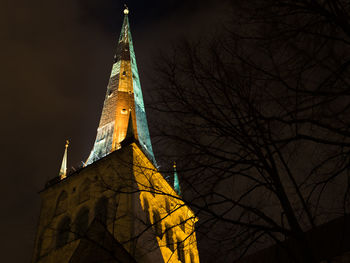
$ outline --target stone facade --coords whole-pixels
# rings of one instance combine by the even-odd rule
[[[104,257],[109,258],[110,262],[130,262],[131,258],[138,262],[199,262],[194,225],[197,220],[193,213],[183,202],[146,156],[136,142],[131,143],[86,167],[68,176],[63,180],[54,180],[48,183],[47,187],[41,192],[42,205],[32,262],[97,262]],[[90,261],[84,261],[82,256],[76,256],[85,251],[83,254],[90,253],[99,257],[94,261],[89,256]],[[129,257],[130,261],[124,261]]]

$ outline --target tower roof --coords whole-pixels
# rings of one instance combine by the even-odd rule
[[[145,109],[133,45],[128,18],[129,10],[126,6],[124,10],[124,18],[121,30],[117,45],[117,50],[115,54],[104,103],[96,138],[94,146],[86,163],[89,164],[120,148],[121,142],[125,139],[127,135],[132,133],[134,137],[138,142],[142,149],[154,164],[156,164],[151,143]]]

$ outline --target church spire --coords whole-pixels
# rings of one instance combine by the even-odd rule
[[[132,133],[135,139],[140,145],[144,152],[154,164],[156,164],[151,143],[141,88],[130,30],[128,18],[129,10],[125,5],[123,23],[110,76],[105,99],[95,142],[89,157],[86,163],[89,164],[107,155],[112,152],[121,148],[121,143],[126,137],[132,128]]]
[[[61,180],[65,178],[66,178],[67,168],[67,150],[69,145],[69,141],[67,139],[66,142],[64,154],[60,170],[59,175],[59,176]]]
[[[174,170],[174,188],[175,192],[179,195],[181,195],[181,190],[178,176],[176,168],[176,163],[175,161],[173,166]]]

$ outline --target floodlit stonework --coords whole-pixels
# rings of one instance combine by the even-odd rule
[[[134,137],[139,141],[141,148],[155,164],[155,160],[151,143],[147,121],[141,88],[133,45],[128,18],[128,12],[126,12],[117,46],[117,51],[114,57],[114,62],[107,87],[106,95],[94,146],[87,161],[87,165],[120,148],[120,144],[126,137],[130,121]]]
[[[72,174],[63,180],[55,179],[48,183],[46,188],[41,192],[42,205],[33,262],[67,262],[74,257],[86,240],[92,243],[88,246],[100,246],[105,244],[105,237],[98,239],[94,239],[94,231],[111,233],[116,242],[122,245],[131,257],[138,262],[178,262],[181,256],[180,262],[199,262],[194,225],[197,220],[192,211],[186,206],[168,183],[144,154],[136,142],[132,143],[98,161]],[[60,241],[60,226],[67,218],[70,223],[66,240]],[[87,211],[88,217],[85,231],[79,232],[81,228],[79,216],[82,211]],[[99,253],[112,262],[116,261],[105,251]],[[96,224],[101,225],[100,230],[94,230]]]
[[[42,263],[73,262],[177,262],[188,263],[199,262],[195,230],[195,224],[198,220],[190,208],[186,206],[179,195],[180,189],[178,175],[176,174],[176,192],[157,170],[151,145],[141,90],[139,82],[127,16],[129,12],[126,8],[125,16],[117,52],[110,79],[95,143],[86,166],[70,174],[66,174],[67,158],[67,143],[60,173],[57,177],[48,182],[40,194],[42,202],[32,262]]]

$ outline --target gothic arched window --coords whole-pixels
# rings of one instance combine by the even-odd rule
[[[194,252],[190,251],[190,262],[193,263],[195,262],[195,258],[193,253]]]
[[[148,201],[146,197],[144,197],[143,200],[143,209],[145,213],[146,221],[147,222],[145,222],[147,226],[150,225],[149,210],[149,205]]]
[[[89,200],[90,196],[90,182],[89,180],[85,180],[85,181],[81,186],[79,190],[79,203],[81,203],[85,201]]]
[[[179,261],[182,261],[180,262],[185,263],[185,254],[183,241],[179,240],[178,239],[177,246],[177,252]]]
[[[173,237],[173,231],[170,225],[167,224],[166,227],[166,245],[173,253],[175,249]]]
[[[58,198],[56,205],[55,215],[58,215],[63,213],[67,210],[68,204],[68,196],[66,192],[64,191],[62,191]]]
[[[106,225],[107,221],[108,209],[108,199],[105,197],[101,197],[97,202],[95,208],[95,216],[96,220],[97,220],[104,225]]]
[[[69,242],[70,229],[70,225],[71,221],[69,217],[64,217],[60,222],[58,225],[57,230],[56,244],[56,248],[59,248],[63,246]]]
[[[82,208],[79,212],[76,218],[75,223],[75,236],[76,238],[80,238],[85,235],[88,228],[89,220],[89,210],[86,208]]]
[[[160,237],[161,239],[162,235],[162,229],[161,218],[158,211],[156,210],[154,210],[153,213],[153,226],[156,236]]]

